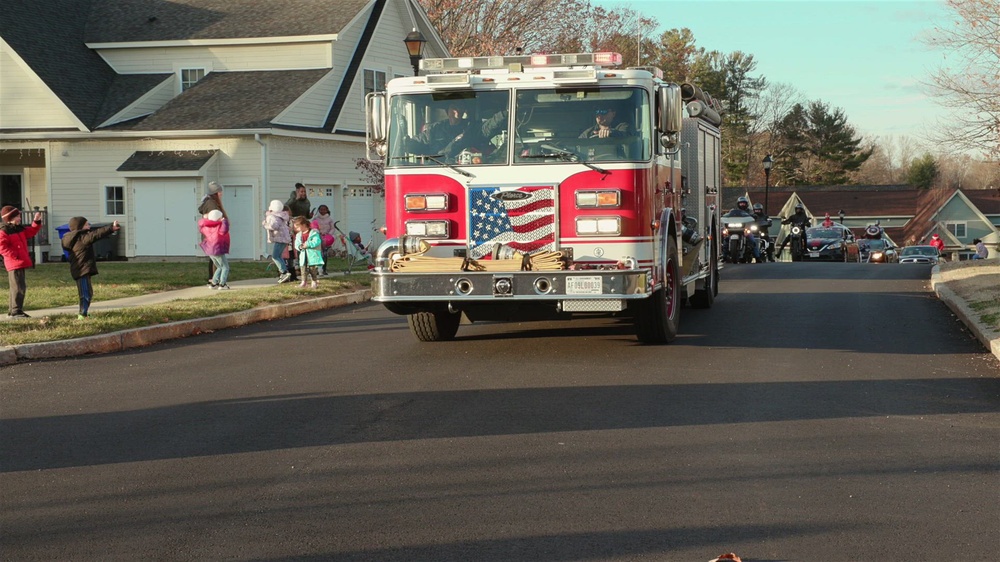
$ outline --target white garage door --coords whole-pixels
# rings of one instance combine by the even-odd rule
[[[197,209],[198,201],[196,189],[196,180],[134,180],[134,190],[135,216],[135,240],[137,256],[195,256],[201,253],[197,245],[199,238],[197,227]]]
[[[254,236],[261,227],[261,221],[256,219],[253,186],[224,185],[222,202],[230,221],[230,232],[231,244],[229,257],[239,259],[252,259],[256,257],[254,242]]]
[[[373,227],[377,229],[384,225],[385,218],[383,198],[373,192],[371,188],[353,186],[349,188],[345,199],[348,229],[342,229],[348,231],[354,231],[360,233],[363,241],[367,244],[374,236],[376,248],[384,238],[381,234],[372,232]]]

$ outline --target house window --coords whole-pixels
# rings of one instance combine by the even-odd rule
[[[124,197],[124,186],[107,185],[105,188],[106,215],[111,216],[121,216],[125,214]]]
[[[364,93],[366,94],[379,91],[384,91],[386,84],[386,74],[385,72],[366,69],[364,72]]]
[[[964,222],[954,222],[950,223],[946,223],[946,229],[957,238],[961,239],[967,237],[967,232],[966,228],[967,224]]]
[[[181,92],[185,91],[199,81],[205,76],[205,69],[201,68],[196,69],[180,69],[181,85]]]

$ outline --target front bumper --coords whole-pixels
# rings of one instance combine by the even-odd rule
[[[589,307],[584,304],[590,302],[596,306],[599,301],[618,301],[647,298],[651,293],[650,274],[647,270],[528,271],[502,272],[465,272],[403,273],[374,270],[373,275],[373,300],[379,302],[418,303],[452,303],[458,306],[463,302],[490,302],[563,301],[565,310],[581,307],[585,312]],[[577,304],[565,306],[570,300]]]

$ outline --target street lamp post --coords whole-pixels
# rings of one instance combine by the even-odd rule
[[[427,40],[415,27],[403,40],[410,58],[410,61],[414,71],[414,76],[419,76],[419,62],[422,58],[422,51]]]
[[[767,154],[762,161],[762,165],[765,173],[765,193],[764,212],[766,216],[768,213],[769,178],[773,164],[773,160],[771,154]]]

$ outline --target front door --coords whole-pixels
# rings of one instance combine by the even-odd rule
[[[0,207],[10,205],[20,209],[26,207],[23,201],[22,182],[22,178],[21,174],[0,174]]]
[[[198,256],[203,254],[198,247],[199,237],[197,222],[199,216],[197,212],[198,201],[195,180],[135,180],[134,184],[136,256]]]

